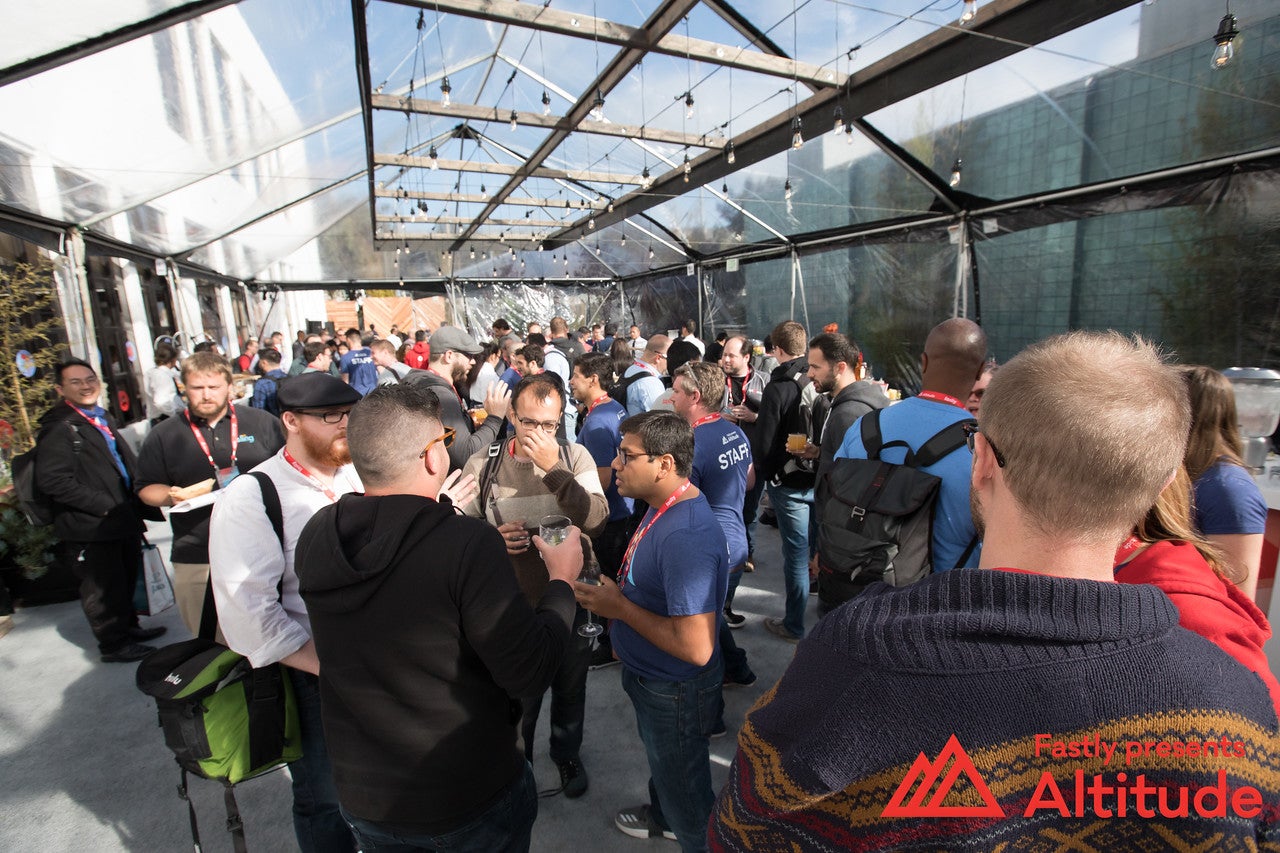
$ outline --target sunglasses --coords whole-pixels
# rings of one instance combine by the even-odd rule
[[[980,431],[977,425],[967,424],[962,427],[966,437],[966,442],[971,453],[974,451],[975,437]],[[1006,466],[1006,459],[989,437],[984,434],[984,439],[993,452],[998,465],[1001,469]]]

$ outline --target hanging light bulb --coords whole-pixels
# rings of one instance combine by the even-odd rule
[[[514,108],[511,110],[509,122],[511,131],[516,131],[518,126],[518,116],[517,112]]]
[[[448,77],[447,75],[443,77],[440,88],[442,95],[442,105],[446,107],[451,106],[451,94],[452,88]]]
[[[437,149],[434,144],[430,146],[428,158],[428,165],[431,170],[438,170],[439,166]]]
[[[841,106],[837,105],[834,110],[833,121],[833,132],[839,133],[843,130],[844,126],[843,110]]]
[[[691,164],[687,153],[684,154],[682,170],[683,172],[683,182],[688,183],[690,179]]]
[[[650,244],[648,252],[648,259],[653,260],[655,256],[654,251],[651,244]]]
[[[603,97],[602,91],[598,89],[591,111],[591,116],[597,121],[604,121],[604,109],[605,101]]]
[[[625,233],[624,232],[621,236],[620,241],[620,246],[625,246],[627,238]]]
[[[526,264],[524,259],[522,257],[520,260],[520,267],[522,270],[526,268]]]
[[[1211,61],[1211,68],[1215,70],[1222,68],[1231,62],[1234,57],[1234,41],[1239,32],[1237,26],[1237,19],[1233,14],[1227,13],[1221,20],[1217,31],[1213,38],[1216,45]]]
[[[788,201],[792,199],[794,192],[792,184],[788,176],[785,182],[784,187],[784,199]]]
[[[510,247],[510,257],[514,258],[516,257],[516,253],[514,247]]]
[[[734,144],[731,140],[726,147],[726,160],[729,165],[732,165],[736,163],[736,153]]]
[[[642,185],[644,189],[649,189],[653,183],[649,169],[646,164],[642,171]]]
[[[953,165],[949,182],[949,186],[953,188],[957,187],[961,181],[961,175],[963,166],[961,158],[957,157]]]
[[[470,260],[475,260],[476,256],[475,250],[473,245],[471,245],[469,254]]]
[[[689,92],[686,92],[686,97],[684,102],[686,107],[686,119],[692,119],[694,116],[694,108],[695,102],[690,90]]]
[[[593,216],[588,218],[587,226],[588,230],[595,230],[595,221]]]
[[[542,94],[541,101],[543,108],[542,112],[544,116],[549,116],[551,112],[551,100],[548,93],[545,89]]]
[[[804,140],[801,129],[801,120],[799,116],[795,116],[792,121],[791,125],[792,133],[791,147],[796,150],[801,149],[804,143]]]
[[[721,190],[723,194],[727,196],[729,191],[727,185],[726,181],[722,186]]]
[[[976,15],[978,6],[978,0],[964,0],[962,13],[959,20],[961,24],[966,24],[973,20]]]
[[[481,184],[480,189],[480,195],[482,199],[487,201],[489,197],[485,184]]]
[[[846,145],[852,146],[854,141],[853,126],[852,124],[846,124],[845,131]]]
[[[615,207],[613,201],[609,200],[606,207],[607,212],[610,213],[614,212]]]

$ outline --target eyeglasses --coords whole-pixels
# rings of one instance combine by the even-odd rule
[[[617,453],[617,457],[620,461],[623,468],[631,461],[638,458],[643,457],[653,458],[653,454],[642,453],[634,454],[631,453],[619,446]]]
[[[99,385],[99,379],[95,376],[84,379],[71,379],[65,380],[62,384],[69,387],[76,388],[82,388],[95,387]]]
[[[540,421],[533,419],[517,417],[517,422],[527,429],[533,429],[537,428],[549,433],[553,433],[557,431],[559,424],[559,420],[551,421]]]
[[[345,410],[316,412],[298,410],[297,414],[307,415],[321,419],[325,424],[334,425],[340,423],[350,415],[350,409]]]
[[[668,358],[667,357],[667,353],[665,352],[661,352],[663,353],[657,353],[656,352],[655,357],[660,357],[664,359]]]
[[[966,436],[966,441],[971,454],[974,450],[975,437],[980,431],[978,426],[974,424],[966,424],[962,428]],[[991,449],[999,467],[1006,467],[1006,462],[1005,458],[989,437],[984,434],[984,438],[986,442]]]
[[[442,442],[446,449],[450,448],[454,440],[456,433],[455,429],[446,427],[441,435],[434,438],[427,444],[419,455],[419,458],[424,458],[434,444]]]

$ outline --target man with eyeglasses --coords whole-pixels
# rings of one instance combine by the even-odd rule
[[[646,343],[643,352],[624,373],[617,391],[628,412],[632,416],[649,411],[666,390],[661,377],[665,374],[667,353],[671,340],[666,334],[653,334]]]
[[[456,516],[450,503],[438,497],[449,470],[447,447],[453,433],[440,424],[438,402],[424,389],[401,385],[373,390],[353,410],[349,421],[350,453],[366,490],[318,511],[303,531],[297,549],[297,570],[325,677],[321,686],[325,726],[342,808],[365,849],[526,850],[537,811],[537,790],[530,767],[519,746],[512,696],[540,695],[552,681],[569,643],[576,609],[570,586],[582,569],[582,549],[576,530],[559,546],[538,545],[550,579],[534,606],[524,600],[499,535],[482,521]]]
[[[141,505],[132,489],[137,464],[131,449],[99,401],[103,390],[94,369],[81,359],[69,359],[56,367],[56,391],[61,399],[42,417],[36,452],[35,477],[39,489],[52,503],[58,557],[80,581],[80,603],[97,642],[102,662],[135,662],[155,649],[144,642],[165,633],[165,627],[141,628],[132,602],[141,558],[144,519],[161,520],[160,512]]]
[[[186,411],[155,426],[148,435],[139,454],[135,489],[143,502],[154,507],[169,507],[226,488],[236,476],[252,469],[278,452],[285,443],[279,419],[258,408],[230,404],[232,370],[227,360],[212,352],[194,353],[181,365],[188,405]],[[175,598],[182,620],[195,636],[215,636],[216,617],[209,580],[209,531],[212,503],[168,515],[173,535],[170,557],[174,573]]]
[[[285,448],[253,469],[266,475],[274,486],[282,513],[283,533],[278,539],[268,515],[262,485],[254,476],[237,477],[223,492],[213,509],[209,538],[211,577],[219,624],[230,648],[246,656],[255,668],[278,662],[288,665],[299,711],[303,757],[290,765],[294,797],[294,828],[302,851],[356,850],[350,830],[340,814],[320,718],[319,663],[293,563],[296,545],[304,526],[317,511],[336,502],[341,495],[362,491],[362,484],[352,466],[347,441],[347,417],[362,395],[357,389],[325,373],[307,373],[282,381],[278,396],[285,436]]]
[[[594,459],[584,446],[561,442],[555,437],[564,407],[565,392],[555,374],[542,373],[524,377],[512,392],[510,418],[515,437],[495,443],[473,455],[462,471],[475,477],[479,492],[463,509],[468,516],[487,519],[501,533],[526,600],[535,605],[546,591],[549,578],[546,566],[529,544],[545,516],[565,516],[590,537],[602,531],[610,511]],[[579,757],[584,728],[586,677],[591,657],[591,641],[576,634],[576,626],[585,620],[585,613],[579,613],[570,646],[551,684],[551,723],[550,756],[560,771],[562,792],[571,799],[586,793],[589,779]],[[524,713],[522,727],[526,756],[532,761],[536,725],[542,702],[542,693],[521,697]],[[583,556],[592,560],[589,550]]]
[[[952,318],[934,327],[927,337],[921,360],[922,388],[919,394],[880,411],[879,421],[883,450],[879,457],[884,461],[901,465],[908,447],[916,453],[926,441],[949,425],[971,417],[965,406],[974,383],[982,372],[988,341],[980,326],[964,318]],[[969,504],[969,487],[973,457],[967,448],[960,448],[935,463],[918,469],[942,479],[932,529],[932,563],[935,571],[976,566],[982,554]],[[849,428],[834,458],[867,459],[858,420]]]

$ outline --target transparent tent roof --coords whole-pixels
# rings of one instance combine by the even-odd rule
[[[1191,0],[1063,4],[1057,0],[938,0],[909,6],[888,0],[640,0],[429,0],[273,0],[24,4],[2,0],[6,22],[0,48],[0,221],[70,228],[238,278],[283,283],[395,277],[378,258],[394,253],[396,269],[456,278],[626,278],[765,245],[786,247],[818,235],[859,233],[998,205],[1013,200],[1271,150],[1280,142],[1280,9],[1265,0],[1233,2],[1252,61],[1215,73],[1208,60],[1219,13]]]

